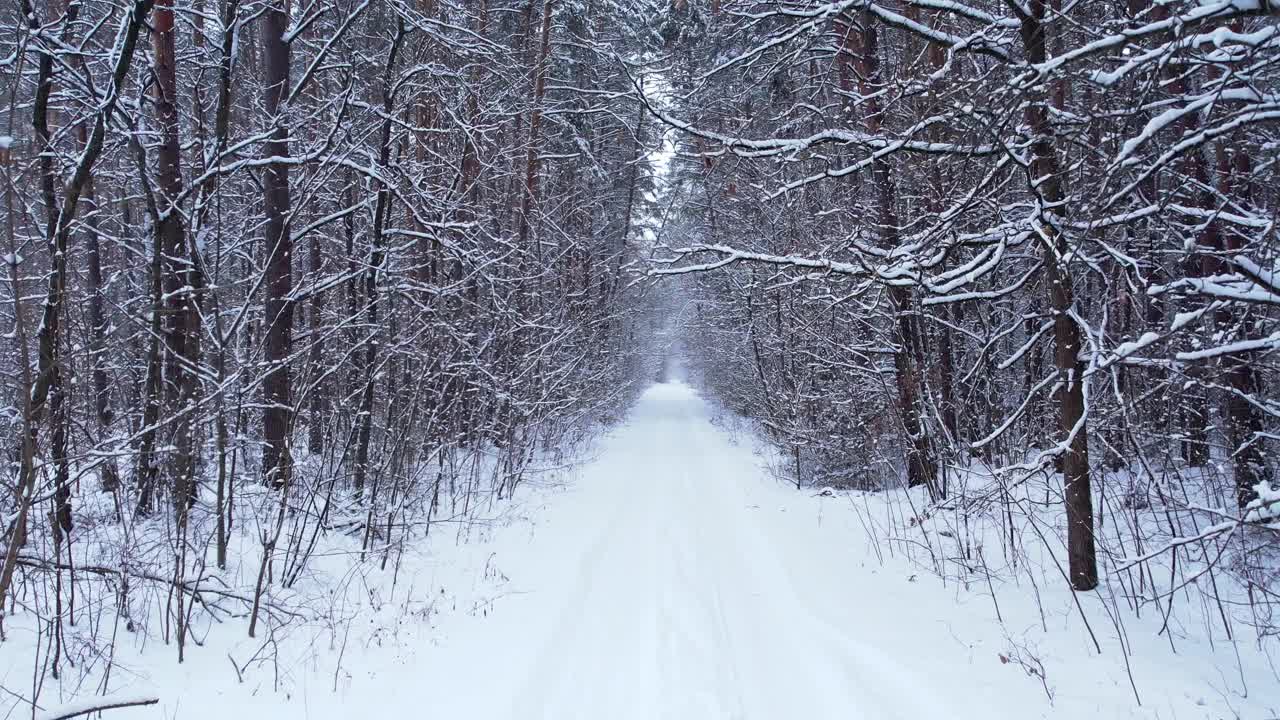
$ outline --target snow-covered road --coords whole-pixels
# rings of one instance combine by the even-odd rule
[[[963,563],[953,536],[924,538],[908,503],[885,502],[883,493],[818,495],[783,485],[769,475],[749,434],[737,442],[712,421],[706,403],[686,384],[654,385],[573,478],[533,477],[492,521],[439,522],[427,542],[414,543],[397,571],[353,573],[346,595],[312,597],[344,622],[299,624],[276,640],[247,638],[237,623],[213,627],[183,665],[173,664],[171,648],[138,635],[138,654],[117,660],[124,690],[161,696],[159,706],[117,711],[113,720],[272,718],[280,720],[347,720],[352,717],[463,718],[467,720],[836,720],[997,720],[1008,718],[1211,720],[1227,717],[1277,717],[1274,673],[1255,657],[1239,668],[1221,651],[1183,631],[1172,649],[1158,615],[1128,620],[1123,637],[1109,623],[1105,594],[1070,595],[1046,557],[1035,582],[983,581],[977,573],[940,578],[925,568],[932,557]],[[1098,655],[1079,617],[1086,610],[1103,650]],[[877,541],[897,527],[901,542]]]
[[[519,574],[511,583],[521,597],[500,602],[474,635],[448,643],[485,666],[484,676],[495,682],[474,694],[476,666],[450,661],[434,699],[476,718],[907,718],[954,717],[954,712],[919,689],[912,672],[883,647],[886,626],[911,619],[870,615],[851,594],[847,568],[833,567],[824,553],[791,527],[782,504],[798,494],[762,476],[758,458],[711,424],[705,404],[688,385],[667,382],[647,390],[627,425],[607,440],[602,453],[567,496],[551,506],[545,521],[521,550],[498,561]],[[796,516],[802,525],[816,526],[816,518]]]
[[[612,442],[605,459],[582,487],[582,502],[595,508],[578,516],[594,518],[575,547],[541,547],[570,565],[565,584],[551,591],[560,595],[558,617],[534,631],[541,635],[540,662],[515,692],[513,712],[525,717],[663,718],[827,717],[939,717],[931,708],[897,701],[915,694],[900,682],[907,675],[882,653],[850,636],[836,617],[839,603],[822,610],[822,588],[789,571],[784,548],[762,519],[755,461],[709,424],[703,404],[686,385],[668,384],[653,387],[642,400],[627,431]]]

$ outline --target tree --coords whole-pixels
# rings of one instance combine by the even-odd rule
[[[265,168],[262,178],[264,226],[264,319],[263,442],[262,468],[264,480],[278,489],[286,489],[292,476],[291,432],[293,421],[293,402],[290,366],[293,328],[292,275],[293,245],[290,226],[291,214],[288,111],[290,96],[290,43],[288,38],[289,8],[282,0],[271,3],[263,15],[261,37],[264,78],[263,106],[270,124],[269,139],[262,145]]]

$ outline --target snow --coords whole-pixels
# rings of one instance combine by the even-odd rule
[[[1280,96],[1262,94],[1251,88],[1216,88],[1211,92],[1194,97],[1185,98],[1187,104],[1170,108],[1153,116],[1139,134],[1126,140],[1113,162],[1129,165],[1138,162],[1131,155],[1140,147],[1148,142],[1162,130],[1187,117],[1201,113],[1204,109],[1217,103],[1234,102],[1250,103],[1273,106],[1280,101]]]
[[[1253,488],[1258,497],[1251,501],[1247,509],[1246,521],[1260,523],[1280,520],[1280,488],[1273,488],[1267,481],[1259,481]]]
[[[472,720],[534,719],[905,718],[1173,718],[1272,717],[1280,706],[1274,675],[1250,641],[1212,647],[1176,614],[1164,638],[1159,612],[1111,623],[1117,599],[1102,592],[1074,595],[1057,581],[1045,550],[1027,550],[1045,563],[1035,587],[984,575],[988,558],[964,580],[938,578],[921,565],[937,548],[947,562],[967,562],[944,543],[956,536],[923,520],[890,517],[904,510],[886,494],[798,491],[777,481],[765,469],[771,456],[750,433],[733,432],[692,387],[679,381],[654,385],[641,397],[628,422],[599,442],[597,457],[579,468],[571,482],[528,482],[510,513],[490,523],[462,523],[455,534],[439,530],[408,552],[398,572],[365,570],[345,595],[316,584],[281,596],[302,608],[310,596],[334,607],[324,622],[270,628],[268,639],[247,640],[241,618],[202,628],[183,665],[155,638],[121,642],[112,683],[121,692],[159,695],[158,706],[112,710],[108,720],[251,717],[328,719],[362,716],[457,717]],[[31,672],[15,652],[0,655],[0,685],[21,688]],[[890,525],[915,534],[899,547],[871,540]],[[34,628],[16,614],[10,642],[38,641]],[[1085,612],[1102,649],[1097,653],[1079,617]],[[930,549],[909,557],[911,544]]]
[[[1117,359],[1125,358],[1151,345],[1160,340],[1160,336],[1154,332],[1145,332],[1138,340],[1120,343],[1113,351],[1114,355]]]
[[[761,479],[755,459],[710,425],[702,401],[684,384],[665,384],[648,391],[627,430],[610,440],[589,478],[553,510],[546,531],[506,564],[537,580],[536,586],[513,579],[512,590],[521,594],[478,635],[462,639],[457,646],[477,650],[474,664],[451,665],[459,683],[486,670],[511,681],[509,689],[492,689],[482,697],[459,696],[441,712],[483,718],[609,718],[850,717],[942,717],[943,704],[914,692],[912,672],[881,645],[863,640],[844,617],[855,606],[837,574],[813,561],[823,553],[787,531],[784,505],[799,498]],[[524,640],[511,648],[513,636]]]

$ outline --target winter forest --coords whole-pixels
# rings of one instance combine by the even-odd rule
[[[1280,3],[1270,0],[11,0],[0,9],[0,265],[0,718],[338,718],[385,713],[476,718],[1280,718]]]

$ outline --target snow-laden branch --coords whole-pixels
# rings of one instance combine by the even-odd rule
[[[827,129],[803,137],[755,139],[715,132],[684,121],[665,111],[650,99],[640,84],[632,77],[632,83],[636,97],[644,104],[647,110],[668,126],[694,136],[717,143],[724,149],[707,155],[730,153],[746,158],[761,158],[784,154],[795,155],[825,144],[855,145],[875,151],[881,156],[900,151],[931,154],[956,155],[968,157],[998,154],[1000,148],[994,145],[973,145],[915,140],[845,129]],[[923,129],[939,120],[931,118],[915,126]]]
[[[1274,288],[1261,285],[1239,274],[1230,274],[1198,278],[1194,277],[1182,278],[1169,283],[1154,285],[1149,288],[1148,295],[1155,296],[1175,292],[1250,303],[1269,305],[1280,305],[1280,295]]]
[[[791,255],[776,255],[744,251],[729,246],[718,245],[697,245],[686,247],[669,249],[676,257],[655,261],[663,264],[672,265],[688,255],[711,254],[717,257],[709,262],[649,269],[646,274],[653,276],[687,274],[714,270],[745,261],[796,268],[827,273],[850,275],[865,275],[869,274],[865,267],[850,263]]]
[[[35,716],[39,720],[64,720],[92,713],[122,708],[152,705],[159,702],[159,698],[152,695],[123,695],[113,694],[74,702],[43,710]]]
[[[1214,23],[1225,25],[1235,19],[1261,15],[1280,15],[1280,3],[1275,0],[1219,0],[1204,2],[1188,12],[1168,17],[1140,26],[1119,31],[1053,57],[1033,67],[1039,74],[1049,74],[1073,62],[1119,48],[1127,44],[1150,36],[1180,33]],[[1105,82],[1111,78],[1104,74],[1094,76],[1095,80]]]

